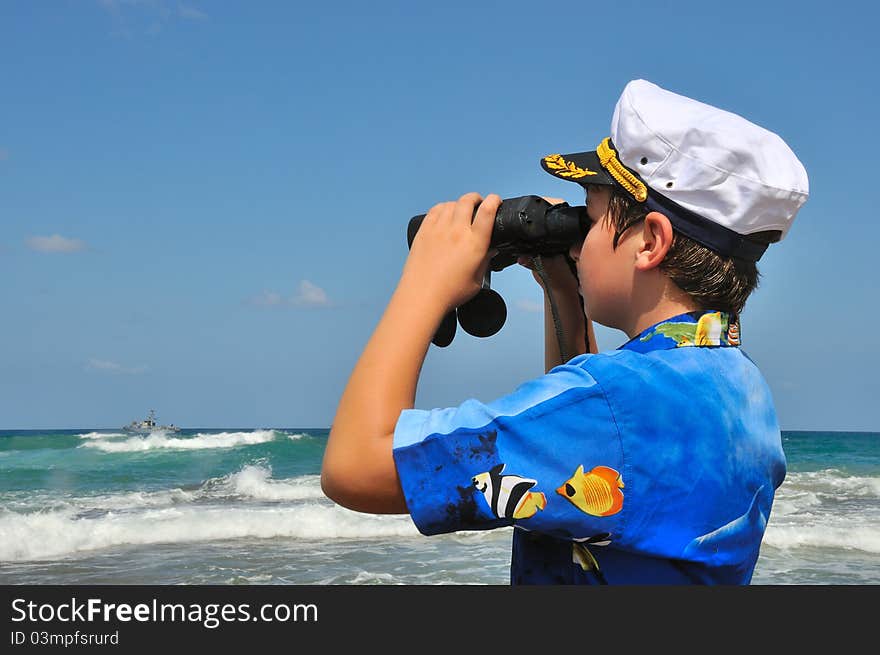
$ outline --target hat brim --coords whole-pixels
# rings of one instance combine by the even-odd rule
[[[614,179],[602,166],[596,151],[567,154],[554,154],[543,157],[540,163],[543,169],[555,177],[568,181],[575,182],[584,186],[592,184],[608,185],[613,186],[615,183]]]

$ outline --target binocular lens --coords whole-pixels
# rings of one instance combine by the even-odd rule
[[[474,297],[464,304],[457,308],[458,321],[466,332],[477,337],[489,337],[498,332],[506,321],[507,314],[506,305],[499,293],[491,289],[483,288]]]

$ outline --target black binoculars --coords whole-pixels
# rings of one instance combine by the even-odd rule
[[[573,244],[585,237],[589,228],[585,206],[570,206],[566,203],[553,205],[539,196],[529,195],[503,200],[496,214],[489,248],[497,251],[486,272],[481,290],[467,302],[446,314],[431,342],[440,347],[448,346],[454,338],[457,322],[468,333],[477,337],[488,337],[498,332],[506,320],[507,310],[504,301],[498,293],[490,288],[491,272],[501,270],[515,263],[521,255],[546,256],[566,253]],[[408,249],[410,248],[426,213],[411,217],[407,230]]]

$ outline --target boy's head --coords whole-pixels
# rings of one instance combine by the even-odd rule
[[[628,83],[616,105],[609,136],[594,151],[543,157],[542,167],[554,176],[579,183],[601,201],[612,237],[611,244],[615,250],[633,229],[641,229],[648,238],[663,226],[655,222],[658,216],[672,229],[671,238],[656,266],[699,307],[739,312],[759,279],[756,264],[769,244],[783,238],[808,195],[808,180],[804,167],[780,137],[734,114],[667,91],[642,79]]]

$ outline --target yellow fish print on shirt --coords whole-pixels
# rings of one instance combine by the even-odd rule
[[[604,466],[596,466],[588,474],[584,473],[583,465],[580,465],[572,476],[555,491],[566,498],[580,510],[591,515],[601,517],[613,515],[621,510],[624,496],[620,489],[625,488],[620,474],[614,469]]]
[[[657,334],[661,334],[675,341],[677,346],[717,346],[722,345],[722,337],[728,329],[727,320],[720,312],[711,312],[702,315],[696,323],[684,322],[669,322],[661,324],[651,333],[641,340],[646,341]],[[736,336],[736,342],[729,345],[738,345],[738,325],[733,330]]]
[[[721,345],[722,324],[720,312],[711,312],[701,316],[697,323],[695,334],[695,345],[702,346]]]

